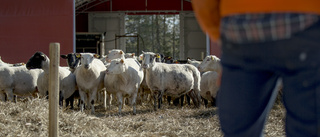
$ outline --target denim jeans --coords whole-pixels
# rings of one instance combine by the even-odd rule
[[[235,44],[227,41],[222,38],[222,52],[221,63],[223,67],[220,90],[217,96],[217,100],[218,112],[222,130],[226,136],[247,137],[253,136],[254,137],[263,136],[263,130],[267,115],[272,107],[278,91],[274,89],[276,83],[278,78],[282,78],[283,84],[283,99],[286,110],[285,130],[287,136],[291,137],[293,136],[302,137],[320,136],[320,21],[305,30],[295,34],[289,39],[259,43]]]

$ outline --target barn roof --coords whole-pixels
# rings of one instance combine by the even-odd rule
[[[150,14],[159,13],[165,14],[170,13],[178,13],[182,11],[192,11],[191,0],[75,0],[75,5],[76,13],[99,12],[113,12],[118,11],[125,12],[130,14],[135,13],[143,13],[145,14],[152,13]]]

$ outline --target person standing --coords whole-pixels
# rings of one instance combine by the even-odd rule
[[[222,69],[220,90],[217,96],[217,102],[219,118],[222,130],[225,136],[247,137],[250,136],[263,136],[263,130],[266,118],[272,106],[277,95],[277,90],[273,90],[279,78],[283,80],[283,99],[286,110],[285,132],[287,136],[320,136],[320,0],[208,0],[192,0],[192,5],[198,21],[201,27],[210,37],[214,41],[219,41],[221,44],[222,55],[221,59]]]

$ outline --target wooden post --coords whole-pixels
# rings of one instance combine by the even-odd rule
[[[59,132],[58,128],[59,124],[58,125],[59,119],[58,115],[59,105],[59,66],[60,48],[60,44],[58,43],[50,43],[49,60],[50,58],[49,77],[49,137],[57,137],[59,136]]]

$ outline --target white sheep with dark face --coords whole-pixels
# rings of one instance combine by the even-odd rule
[[[43,69],[44,72],[40,74],[39,79],[38,77],[37,83],[38,89],[41,96],[45,96],[48,94],[49,78],[49,70],[50,60],[44,53],[40,52],[36,52],[28,61],[26,65],[27,69]],[[59,92],[60,90],[59,97],[59,103],[62,107],[63,103],[63,100],[68,98],[75,92],[76,88],[75,75],[69,70],[68,69],[63,67],[59,67]]]
[[[81,100],[80,103],[80,110],[83,111],[84,107],[84,103],[86,103],[88,107],[91,106],[91,113],[95,113],[94,106],[97,96],[97,92],[102,90],[104,87],[103,82],[105,74],[106,67],[105,66],[101,60],[97,59],[98,56],[96,54],[88,53],[78,53],[77,57],[78,56],[81,57],[81,66],[77,67],[74,73],[76,76],[76,81],[79,91]]]
[[[150,52],[143,52],[143,56],[142,67],[147,71],[145,76],[147,84],[151,91],[154,97],[154,108],[156,111],[156,101],[162,98],[163,94],[174,97],[180,97],[181,95],[189,93],[195,104],[198,108],[200,105],[200,73],[196,67],[192,65],[188,64],[174,64],[158,63],[154,60],[160,55]],[[160,102],[158,102],[159,108],[161,107]]]

